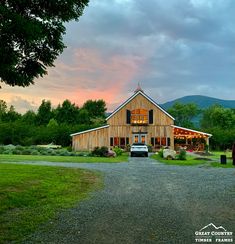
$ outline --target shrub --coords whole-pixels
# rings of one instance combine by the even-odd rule
[[[3,153],[4,154],[13,154],[12,151],[13,150],[6,149],[8,150],[4,150]]]
[[[4,147],[2,146],[0,146],[0,153],[1,155],[4,151]]]
[[[163,149],[160,149],[158,153],[161,158],[163,158]]]
[[[70,156],[70,154],[67,150],[65,151],[61,151],[59,155],[62,156]]]
[[[22,155],[30,155],[31,154],[31,150],[27,148],[26,147],[23,151],[22,149]]]
[[[31,155],[40,155],[40,152],[36,150],[31,150]]]
[[[108,148],[104,146],[100,147],[102,148],[98,147],[95,147],[93,151],[92,152],[92,156],[96,156],[105,157],[106,156],[108,152]]]
[[[181,160],[186,160],[186,151],[182,149],[181,149],[178,155],[178,159]]]
[[[19,155],[21,155],[22,152],[20,150],[14,149],[13,151],[12,149],[12,154]]]
[[[130,152],[131,145],[129,144],[127,144],[126,147],[126,151],[129,152]]]
[[[148,145],[148,152],[152,152],[152,144],[148,144],[147,147]]]
[[[113,150],[116,154],[116,156],[118,156],[122,155],[123,151],[122,149],[118,147],[114,147]]]
[[[25,149],[23,146],[19,145],[18,144],[15,148],[16,150],[20,150],[21,151]]]

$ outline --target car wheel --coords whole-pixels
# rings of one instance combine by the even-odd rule
[[[148,157],[148,153],[145,153],[145,157]]]
[[[133,157],[133,153],[131,151],[131,157]]]

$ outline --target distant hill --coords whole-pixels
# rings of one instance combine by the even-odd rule
[[[168,108],[172,107],[175,102],[179,102],[184,104],[191,103],[195,103],[197,104],[199,108],[207,108],[212,105],[217,104],[218,104],[226,108],[235,108],[235,100],[224,100],[211,97],[204,96],[200,95],[193,95],[189,96],[185,96],[165,103],[160,105],[162,107],[167,110]]]

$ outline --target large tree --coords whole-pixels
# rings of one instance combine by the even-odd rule
[[[64,23],[73,19],[77,20],[82,15],[83,11],[89,0],[11,0],[1,0],[0,7],[0,77],[1,81],[12,86],[18,85],[24,87],[34,83],[34,78],[45,75],[47,67],[53,66],[53,63],[57,56],[62,52],[65,47],[61,36],[65,33]]]
[[[55,111],[54,110],[56,120],[60,123],[75,124],[77,123],[77,120],[79,112],[79,108],[73,103],[72,103],[67,99],[61,104],[63,105],[58,105],[58,106]]]
[[[168,109],[168,111],[175,119],[175,124],[179,126],[186,127],[194,127],[192,120],[195,116],[199,114],[199,110],[198,106],[194,103],[183,104],[178,102],[176,102],[172,107]]]

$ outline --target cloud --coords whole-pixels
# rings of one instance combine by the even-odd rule
[[[235,0],[173,0],[169,1],[151,0],[146,1],[136,0],[91,0],[79,22],[71,22],[66,25],[67,33],[64,38],[67,48],[55,63],[55,67],[49,69],[49,75],[42,79],[36,80],[36,85],[26,88],[3,88],[6,99],[15,95],[39,105],[42,99],[50,99],[55,105],[67,98],[81,106],[88,99],[96,99],[103,98],[108,104],[109,111],[113,109],[115,105],[126,99],[135,89],[139,81],[145,92],[160,103],[185,95],[198,94],[227,99],[234,99],[235,79],[234,65],[235,61],[235,33],[233,25],[235,21]]]
[[[13,105],[15,108],[17,112],[24,113],[29,110],[31,110],[36,111],[38,107],[37,106],[34,102],[35,101],[29,101],[18,96],[13,97],[8,103],[8,106]]]

